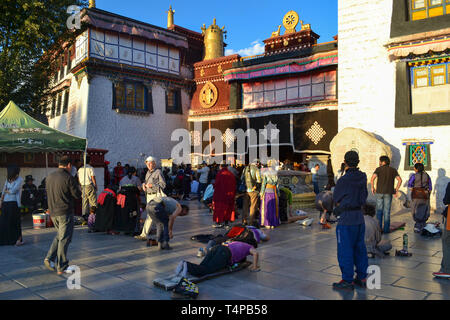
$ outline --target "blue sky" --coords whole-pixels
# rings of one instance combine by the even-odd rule
[[[162,27],[167,27],[167,11],[170,4],[175,11],[174,21],[178,25],[199,32],[202,25],[209,26],[215,17],[219,26],[224,26],[227,31],[227,54],[238,52],[243,56],[262,53],[263,47],[263,40],[269,38],[272,32],[277,30],[278,25],[282,24],[282,18],[288,11],[293,10],[299,14],[300,20],[310,24],[313,31],[320,35],[319,42],[332,41],[337,32],[337,0],[286,0],[282,1],[272,0],[223,1],[211,0],[207,1],[203,0],[161,0],[157,1],[149,0],[95,0],[98,8]]]

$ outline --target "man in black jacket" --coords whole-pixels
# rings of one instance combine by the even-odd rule
[[[57,231],[56,235],[44,261],[44,265],[51,271],[55,271],[54,265],[56,259],[56,270],[58,274],[63,274],[68,267],[69,263],[66,256],[68,248],[72,238],[74,225],[74,199],[81,198],[81,192],[75,180],[70,173],[72,166],[70,160],[66,155],[60,158],[58,169],[46,177],[46,184],[49,212],[54,225]]]
[[[360,171],[357,167],[359,163],[359,155],[354,151],[350,151],[345,154],[344,160],[347,167],[346,174],[339,179],[336,184],[333,195],[333,199],[337,205],[335,211],[339,213],[336,231],[338,245],[337,252],[339,265],[342,273],[342,280],[337,283],[333,283],[333,288],[340,289],[353,290],[355,284],[360,287],[365,288],[367,275],[368,259],[365,242],[365,223],[362,210],[362,207],[366,202],[368,196],[367,185],[367,177],[365,173]],[[353,278],[355,273],[356,266],[356,279]]]

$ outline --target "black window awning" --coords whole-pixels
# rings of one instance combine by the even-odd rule
[[[190,121],[190,128],[194,155],[209,156],[209,151],[208,146],[216,140],[216,138],[221,140],[222,150],[213,150],[213,154],[218,155],[240,155],[248,153],[249,148],[281,146],[291,146],[295,152],[319,152],[329,153],[330,150],[329,145],[334,136],[337,134],[338,128],[337,110],[327,110],[299,113],[281,114],[257,117],[218,120]],[[257,133],[251,140],[247,137],[250,132]],[[217,129],[217,132],[211,131],[211,137],[207,129]],[[238,145],[245,139],[244,147]],[[269,140],[274,137],[278,133],[277,139]],[[259,131],[264,129],[268,131]]]

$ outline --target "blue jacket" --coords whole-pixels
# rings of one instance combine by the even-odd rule
[[[344,176],[343,176],[338,180],[334,190],[333,197],[334,202],[337,203],[344,208],[351,208],[350,210],[346,210],[338,217],[338,224],[343,225],[355,225],[364,224],[364,219],[362,210],[360,209],[366,202],[368,196],[367,185],[367,177],[365,173],[360,171],[358,168],[349,168]]]

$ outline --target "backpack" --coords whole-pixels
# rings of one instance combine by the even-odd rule
[[[244,227],[242,231],[237,235],[232,238],[230,238],[234,241],[238,241],[246,243],[254,247],[255,248],[257,248],[258,245],[254,235],[252,231]],[[230,232],[232,230],[231,228]]]
[[[230,239],[235,237],[239,235],[246,229],[244,225],[239,224],[234,226],[224,235],[226,236]]]

